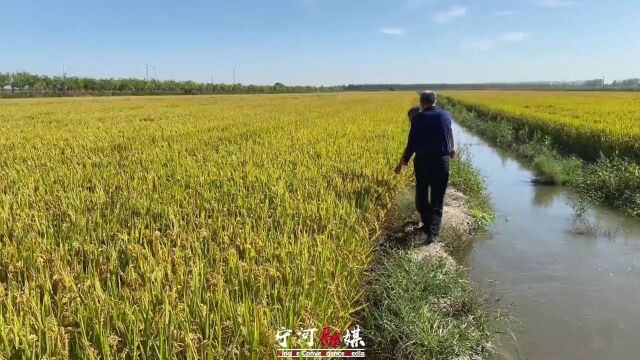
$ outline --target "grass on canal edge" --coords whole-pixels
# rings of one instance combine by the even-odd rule
[[[443,257],[433,256],[420,260],[410,254],[403,243],[408,240],[402,226],[408,222],[417,220],[411,191],[400,192],[393,207],[389,210],[386,233],[379,248],[376,262],[370,271],[371,277],[368,282],[366,300],[369,304],[361,316],[369,337],[367,347],[374,352],[367,355],[382,359],[484,359],[491,351],[491,341],[493,332],[490,327],[491,315],[484,298],[470,283],[464,270]],[[492,218],[488,196],[482,179],[462,151],[461,160],[453,161],[451,167],[451,185],[466,195],[466,204],[478,227],[484,227]],[[449,254],[460,256],[470,246],[471,236],[468,232],[448,226],[442,235],[443,246]]]
[[[640,167],[634,161],[617,156],[608,157],[603,155],[594,162],[586,161],[563,149],[552,141],[550,136],[530,129],[515,119],[507,118],[483,112],[457,100],[444,97],[440,101],[453,115],[455,121],[501,148],[511,151],[531,164],[538,176],[537,181],[542,183],[568,185],[589,199],[619,208],[633,216],[640,216]]]

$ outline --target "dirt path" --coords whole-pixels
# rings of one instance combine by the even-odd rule
[[[371,276],[364,300],[367,304],[363,317],[363,324],[370,332],[369,342],[375,350],[374,358],[397,359],[484,359],[490,346],[490,335],[487,329],[487,319],[482,302],[470,285],[468,279],[454,259],[469,246],[475,226],[475,221],[470,214],[467,205],[470,201],[460,192],[450,188],[446,196],[441,242],[428,245],[419,245],[426,240],[426,235],[413,229],[418,221],[414,202],[414,188],[408,185],[397,193],[395,205],[389,210],[389,230],[381,241],[377,262],[371,267]]]
[[[466,203],[466,197],[460,192],[454,189],[450,188],[446,192],[442,232],[445,234],[452,231],[469,235],[473,229],[474,225],[474,221],[468,210]],[[443,243],[439,242],[426,245],[420,245],[411,249],[409,253],[421,260],[430,256],[439,256],[445,258],[453,266],[455,266],[455,261],[446,251]],[[418,243],[423,240],[426,235],[422,234],[418,235],[414,234],[410,236]]]

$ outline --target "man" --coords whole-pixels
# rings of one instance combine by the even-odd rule
[[[414,166],[416,185],[416,208],[420,215],[422,224],[419,229],[428,235],[428,242],[434,241],[438,238],[442,221],[444,198],[449,178],[449,162],[456,154],[451,123],[451,116],[449,112],[436,107],[437,97],[436,93],[432,91],[424,91],[420,97],[420,112],[411,118],[411,126],[406,147],[403,155],[395,170],[399,175],[415,153]]]

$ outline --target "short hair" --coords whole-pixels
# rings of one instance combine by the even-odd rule
[[[433,105],[436,103],[437,99],[437,95],[435,91],[427,90],[423,92],[422,92],[420,96],[420,103],[423,105]]]
[[[420,110],[419,106],[414,106],[409,109],[407,114],[409,118],[410,119],[411,119],[420,112]]]

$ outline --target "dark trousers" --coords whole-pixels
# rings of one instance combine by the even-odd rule
[[[416,155],[414,161],[414,165],[416,184],[416,208],[419,213],[427,233],[433,236],[439,236],[443,213],[444,198],[449,179],[449,156]]]

